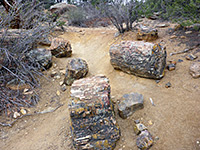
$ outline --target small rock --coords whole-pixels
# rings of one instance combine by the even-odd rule
[[[137,33],[136,37],[137,35],[137,40],[141,40],[150,41],[156,40],[158,37],[158,30],[154,28],[151,28],[146,26],[140,25],[138,29]]]
[[[60,95],[60,91],[57,91],[56,93],[59,97]]]
[[[63,92],[66,91],[66,85],[64,85],[66,84],[62,85],[61,89]]]
[[[14,112],[13,117],[15,119],[19,117],[20,117],[20,113],[16,112]]]
[[[149,120],[148,123],[150,126],[154,124],[153,123],[152,120]]]
[[[53,64],[53,67],[56,68],[57,66],[57,64]]]
[[[158,141],[159,139],[158,135],[157,137],[156,135],[155,140]]]
[[[180,36],[181,39],[185,39],[187,37],[185,36]]]
[[[183,61],[182,59],[178,59],[179,64],[180,62],[184,62]]]
[[[193,31],[189,31],[185,32],[185,34],[191,34],[192,32]]]
[[[114,35],[115,38],[121,35],[120,34],[119,32],[118,32],[117,31]]]
[[[190,54],[186,56],[186,59],[192,61],[196,59],[197,57],[198,59],[198,57],[192,54]]]
[[[53,77],[54,77],[58,74],[57,73],[56,71],[52,71],[50,76]]]
[[[192,63],[189,69],[189,73],[191,74],[193,78],[199,78],[200,76],[200,62],[195,62],[193,63]]]
[[[169,24],[160,24],[155,27],[161,28],[164,28],[169,26]]]
[[[60,74],[63,75],[65,75],[65,70],[63,68],[61,71],[60,69]]]
[[[166,83],[165,87],[167,88],[171,87],[171,83],[169,82],[167,83]]]
[[[152,15],[147,18],[153,20],[159,19],[158,18],[158,16],[154,15]]]
[[[25,109],[21,109],[20,111],[22,114],[23,115],[27,114],[27,111]]]
[[[136,135],[139,135],[142,131],[147,130],[147,127],[140,123],[136,124],[134,126],[134,131]]]
[[[60,79],[61,78],[60,75],[58,75],[54,77],[56,78],[54,79]]]
[[[175,70],[176,66],[176,62],[174,61],[170,61],[170,63],[167,67],[168,70],[170,71]]]
[[[25,93],[29,91],[29,89],[25,88],[23,92]]]
[[[138,137],[136,143],[137,147],[142,150],[148,150],[153,144],[153,140],[152,135],[147,131],[149,130],[144,130],[146,131],[142,131],[141,133]]]
[[[60,82],[59,83],[60,87],[61,86],[65,83],[62,81]]]
[[[170,39],[174,39],[178,37],[176,35],[172,35],[170,38]]]
[[[143,104],[143,95],[136,93],[131,93],[129,94],[124,94],[122,98],[122,100],[120,104],[118,104],[118,108],[119,114],[121,118],[125,119],[137,110],[140,109],[142,109],[144,107]]]

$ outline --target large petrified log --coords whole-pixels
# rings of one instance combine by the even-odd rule
[[[111,59],[110,61],[114,68],[117,69],[124,71],[124,72],[132,74],[138,76],[147,78],[158,79],[162,78],[164,75],[164,71],[166,63],[166,56],[167,56],[165,48],[159,44],[154,44],[146,42],[140,41],[124,41],[119,44],[113,45],[112,45],[110,49],[110,55]]]
[[[69,107],[71,119],[71,124],[73,143],[75,148],[79,150],[86,149],[98,150],[103,149],[109,150],[114,149],[115,146],[120,137],[120,130],[117,124],[114,116],[113,105],[110,99],[110,87],[108,79],[104,76],[93,76],[95,77],[86,78],[75,81],[72,85],[71,90],[71,98]]]

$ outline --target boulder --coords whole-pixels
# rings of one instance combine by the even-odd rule
[[[73,85],[71,84],[75,81],[74,80],[82,78],[86,76],[89,70],[87,62],[85,60],[78,58],[72,58],[74,59],[69,59],[67,63],[65,76],[64,81],[65,84],[68,85]]]
[[[66,12],[77,8],[75,5],[68,4],[64,3],[58,3],[56,4],[51,6],[50,9],[51,13],[56,13],[60,15]]]
[[[147,131],[149,130],[145,130],[141,132],[137,139],[136,143],[138,148],[142,150],[148,150],[153,144],[153,140],[152,135]]]
[[[62,57],[70,57],[72,54],[72,50],[70,42],[61,38],[54,38],[52,41],[50,48],[47,50],[50,50],[52,54],[53,55],[59,58]]]
[[[199,61],[197,62],[192,63],[189,69],[189,73],[191,74],[193,78],[199,78],[200,76],[200,62]]]
[[[52,64],[52,56],[51,52],[43,48],[37,48],[39,49],[34,49],[30,51],[27,55],[29,61],[31,62],[35,62],[36,67],[37,65],[37,63],[41,65],[40,68],[42,71],[45,68],[46,69],[50,68]]]
[[[138,29],[137,33],[136,37],[137,35],[137,40],[152,41],[157,39],[158,37],[158,30],[156,29],[144,26],[140,26]]]
[[[166,56],[167,56],[165,48],[159,44],[154,44],[146,42],[140,41],[124,41],[119,44],[113,45],[112,45],[110,49],[110,55],[111,59],[110,61],[112,65],[115,69],[118,69],[123,71],[127,73],[142,77],[155,79],[159,79],[163,77],[164,75],[164,71],[166,63]]]
[[[115,119],[114,112],[114,108],[112,103],[110,99],[110,87],[108,78],[104,76],[95,76],[78,80],[73,83],[71,89],[71,98],[69,104],[69,109],[71,120],[72,138],[74,147],[79,150],[87,149],[90,150],[98,150],[102,149],[111,150],[115,148],[116,144],[120,137],[120,129]]]
[[[143,104],[143,95],[136,93],[131,93],[129,94],[124,94],[122,98],[122,100],[118,106],[118,108],[119,114],[121,118],[125,119],[129,116],[133,114],[136,110],[141,109],[144,107]]]

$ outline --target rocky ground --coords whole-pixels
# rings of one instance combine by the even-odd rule
[[[118,43],[123,40],[136,40],[136,32],[130,32],[115,37],[116,30],[112,27],[100,28],[68,28],[67,32],[59,36],[71,42],[72,46],[72,58],[81,58],[87,61],[89,69],[88,77],[93,75],[102,74],[107,76],[110,80],[112,100],[117,103],[124,94],[134,92],[141,93],[144,97],[144,108],[135,112],[134,114],[126,119],[120,118],[116,111],[116,118],[120,126],[122,135],[116,146],[115,150],[136,150],[136,136],[133,130],[134,120],[139,119],[148,129],[155,139],[155,143],[151,149],[158,150],[189,150],[200,149],[200,127],[199,129],[200,120],[199,116],[200,110],[200,103],[199,98],[200,90],[200,80],[192,78],[189,72],[191,61],[184,59],[188,53],[179,54],[170,56],[170,53],[181,51],[191,46],[193,41],[188,38],[197,37],[199,33],[179,33],[178,31],[169,34],[170,28],[174,28],[173,23],[168,27],[158,29],[159,38],[152,43],[163,41],[167,48],[167,64],[170,61],[177,61],[176,68],[173,72],[166,69],[164,78],[156,82],[155,80],[142,78],[127,74],[120,71],[114,70],[110,63],[109,49],[112,44]],[[62,72],[65,68],[68,58],[53,58],[53,67],[44,74],[51,78],[41,80],[42,89],[39,89],[41,99],[38,105],[34,108],[28,109],[28,114],[33,114],[33,112],[41,112],[34,115],[26,116],[19,120],[11,127],[4,127],[0,126],[0,149],[5,150],[68,150],[74,149],[71,142],[71,137],[68,106],[70,91],[70,87],[67,87],[66,92],[61,90],[60,82],[64,80],[64,75],[60,75],[56,80],[50,77],[53,71]],[[155,22],[149,20],[146,24],[156,25]],[[164,86],[170,81],[171,87],[167,88]],[[200,54],[197,49],[196,54],[200,59]],[[150,98],[154,101],[155,106],[152,105]],[[189,52],[195,52],[194,49]]]

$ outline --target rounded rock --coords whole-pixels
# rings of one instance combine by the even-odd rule
[[[71,84],[75,81],[74,80],[82,78],[86,76],[89,70],[87,62],[85,60],[78,58],[72,58],[74,59],[69,59],[68,63],[67,64],[66,71],[65,75],[64,82],[66,85],[73,85]]]

